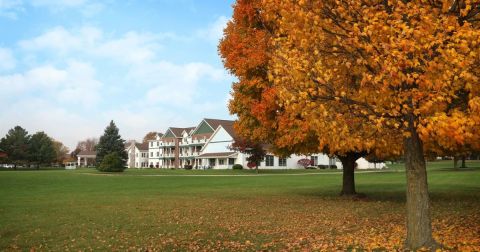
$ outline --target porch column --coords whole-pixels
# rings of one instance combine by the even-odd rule
[[[81,157],[77,157],[77,166],[80,166],[81,164]]]
[[[85,156],[84,163],[85,167],[87,167],[87,162],[88,158],[86,157]]]

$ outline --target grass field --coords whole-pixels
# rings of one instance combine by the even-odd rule
[[[105,175],[90,169],[82,169],[74,171],[56,170],[24,171],[0,171],[0,251],[28,250],[33,249],[43,251],[114,250],[119,251],[176,250],[346,250],[354,248],[388,250],[401,249],[405,233],[405,177],[402,166],[397,164],[386,170],[376,173],[358,173],[356,177],[357,191],[367,194],[366,199],[350,199],[338,197],[341,183],[340,171],[318,170],[262,171],[259,177],[253,171],[227,171],[143,170],[130,170],[118,175]],[[429,163],[429,186],[431,195],[434,236],[449,249],[465,251],[480,251],[480,162],[466,163],[471,168],[463,170],[452,170],[450,161]],[[207,176],[188,176],[184,175],[211,175]]]

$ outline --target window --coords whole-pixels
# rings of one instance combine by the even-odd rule
[[[224,161],[226,160],[223,159],[219,159],[219,165],[224,165]]]
[[[287,166],[287,159],[285,158],[279,158],[279,166],[283,166],[283,167]]]
[[[152,143],[151,141],[150,146],[153,147],[153,142]]]
[[[266,155],[265,158],[265,165],[268,166],[274,166],[274,157],[271,155]]]
[[[159,152],[156,152],[156,156],[159,157]]]
[[[209,166],[214,167],[216,162],[216,160],[214,159],[209,159]]]
[[[136,153],[136,157],[138,157],[138,153]]]
[[[230,165],[234,165],[235,163],[235,159],[233,158],[229,158],[228,161],[229,166]]]
[[[157,142],[157,148],[159,146],[159,142]]]
[[[135,166],[136,167],[138,167],[138,161]]]
[[[315,166],[318,165],[318,156],[311,156],[311,165]]]
[[[153,157],[153,152],[151,152],[150,155],[150,157]]]

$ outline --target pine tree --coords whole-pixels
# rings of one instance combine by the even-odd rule
[[[112,120],[105,130],[103,136],[101,136],[98,144],[96,148],[97,155],[96,158],[97,167],[100,166],[105,156],[114,152],[116,152],[121,159],[122,166],[125,166],[128,158],[128,154],[125,150],[125,140],[123,140],[119,134],[119,130],[115,124]]]
[[[48,135],[43,132],[38,132],[31,136],[29,143],[28,152],[29,156],[29,160],[35,164],[36,164],[37,170],[41,164],[49,164],[56,160],[56,153],[53,141]]]
[[[14,169],[19,164],[27,162],[28,156],[28,144],[30,137],[27,131],[20,126],[16,126],[8,131],[5,137],[0,140],[0,147],[6,152],[8,156],[8,160],[14,164]]]

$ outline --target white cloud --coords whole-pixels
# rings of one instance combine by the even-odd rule
[[[104,59],[127,68],[126,81],[138,87],[146,88],[145,97],[149,104],[167,104],[181,107],[190,106],[195,99],[199,98],[197,93],[200,84],[204,81],[217,82],[229,80],[229,75],[221,68],[217,68],[207,63],[195,62],[180,64],[158,59],[159,53],[162,46],[159,42],[163,39],[176,39],[176,35],[168,34],[159,34],[128,32],[119,36],[106,38],[103,31],[94,27],[84,27],[78,30],[70,31],[62,27],[56,27],[33,39],[20,42],[20,47],[27,51],[34,52],[47,50],[65,55],[80,53],[98,59]]]
[[[135,32],[129,32],[117,39],[113,39],[104,41],[96,46],[91,52],[95,55],[110,58],[121,62],[130,64],[135,63],[142,63],[154,59],[159,48],[161,48],[157,38],[151,34],[145,33],[143,34]]]
[[[208,64],[199,62],[184,64],[176,64],[165,61],[152,62],[134,67],[129,74],[128,79],[132,82],[145,86],[150,87],[146,94],[147,101],[151,104],[167,104],[182,107],[191,106],[193,101],[199,96],[196,93],[199,87],[201,81],[209,80],[210,81],[221,81],[227,79],[227,75],[223,69],[216,68]]]
[[[94,46],[97,41],[102,37],[102,33],[99,29],[92,27],[83,27],[75,34],[72,33],[64,28],[60,26],[49,30],[43,34],[39,36],[29,40],[24,40],[19,42],[20,47],[25,50],[31,51],[35,51],[50,50],[54,52],[64,54],[80,50]]]
[[[80,104],[86,107],[94,106],[99,101],[100,97],[99,93],[102,83],[95,78],[95,70],[89,64],[80,62],[70,61],[65,69],[59,69],[53,66],[49,65],[40,66],[29,70],[22,74],[16,74],[0,76],[0,93],[4,98],[28,93],[36,93],[38,97],[41,93],[48,94],[58,101],[71,104]]]
[[[86,0],[31,0],[31,4],[34,6],[40,6],[57,7],[68,8],[74,7],[78,7],[84,5],[89,1]]]
[[[128,64],[141,63],[154,58],[161,47],[159,40],[166,37],[171,37],[171,35],[155,35],[148,33],[128,32],[116,38],[105,38],[103,31],[95,27],[90,27],[86,26],[76,30],[70,31],[62,27],[55,27],[32,39],[20,41],[19,46],[26,51],[35,52],[39,52],[47,50],[54,54],[59,54],[63,55],[79,53],[92,57],[108,59]]]
[[[22,2],[21,0],[0,0],[0,17],[5,17],[14,20],[18,18],[18,17],[17,13],[23,11]]]
[[[10,49],[2,48],[0,46],[0,71],[11,70],[15,68],[16,64],[16,60],[13,55]]]
[[[206,28],[205,29],[201,29],[197,31],[198,36],[211,42],[216,44],[223,36],[223,32],[229,20],[228,18],[224,16],[220,16],[211,24]]]
[[[34,7],[44,7],[50,9],[53,13],[58,12],[66,10],[71,9],[79,10],[83,15],[89,17],[94,15],[100,12],[105,8],[104,3],[98,1],[80,0],[31,0],[31,5]]]
[[[46,8],[55,13],[68,10],[74,10],[78,11],[86,17],[90,17],[95,15],[99,13],[104,9],[106,4],[108,1],[79,0],[31,0],[27,1],[17,0],[0,0],[0,16],[5,17],[11,19],[17,19],[19,13],[24,11],[26,6],[31,6],[35,8]]]
[[[146,132],[154,130],[163,131],[169,126],[193,126],[203,117],[211,117],[220,112],[225,114],[224,95],[215,96],[218,90],[208,90],[216,85],[230,84],[231,78],[224,69],[204,62],[175,62],[162,59],[161,52],[165,49],[162,44],[165,39],[172,40],[185,39],[172,33],[154,33],[132,31],[120,34],[108,33],[96,27],[87,26],[71,29],[58,26],[30,39],[18,42],[19,52],[28,59],[26,70],[12,74],[0,75],[0,98],[11,99],[14,110],[0,110],[0,121],[6,121],[26,127],[30,132],[44,130],[50,135],[64,142],[70,147],[74,147],[77,141],[89,137],[98,137],[111,119],[116,122],[124,139],[141,139]],[[220,38],[222,29],[214,29],[212,24],[204,35],[206,39]],[[0,136],[13,126],[0,124]],[[199,34],[192,34],[197,39]],[[102,80],[96,77],[101,74]]]

